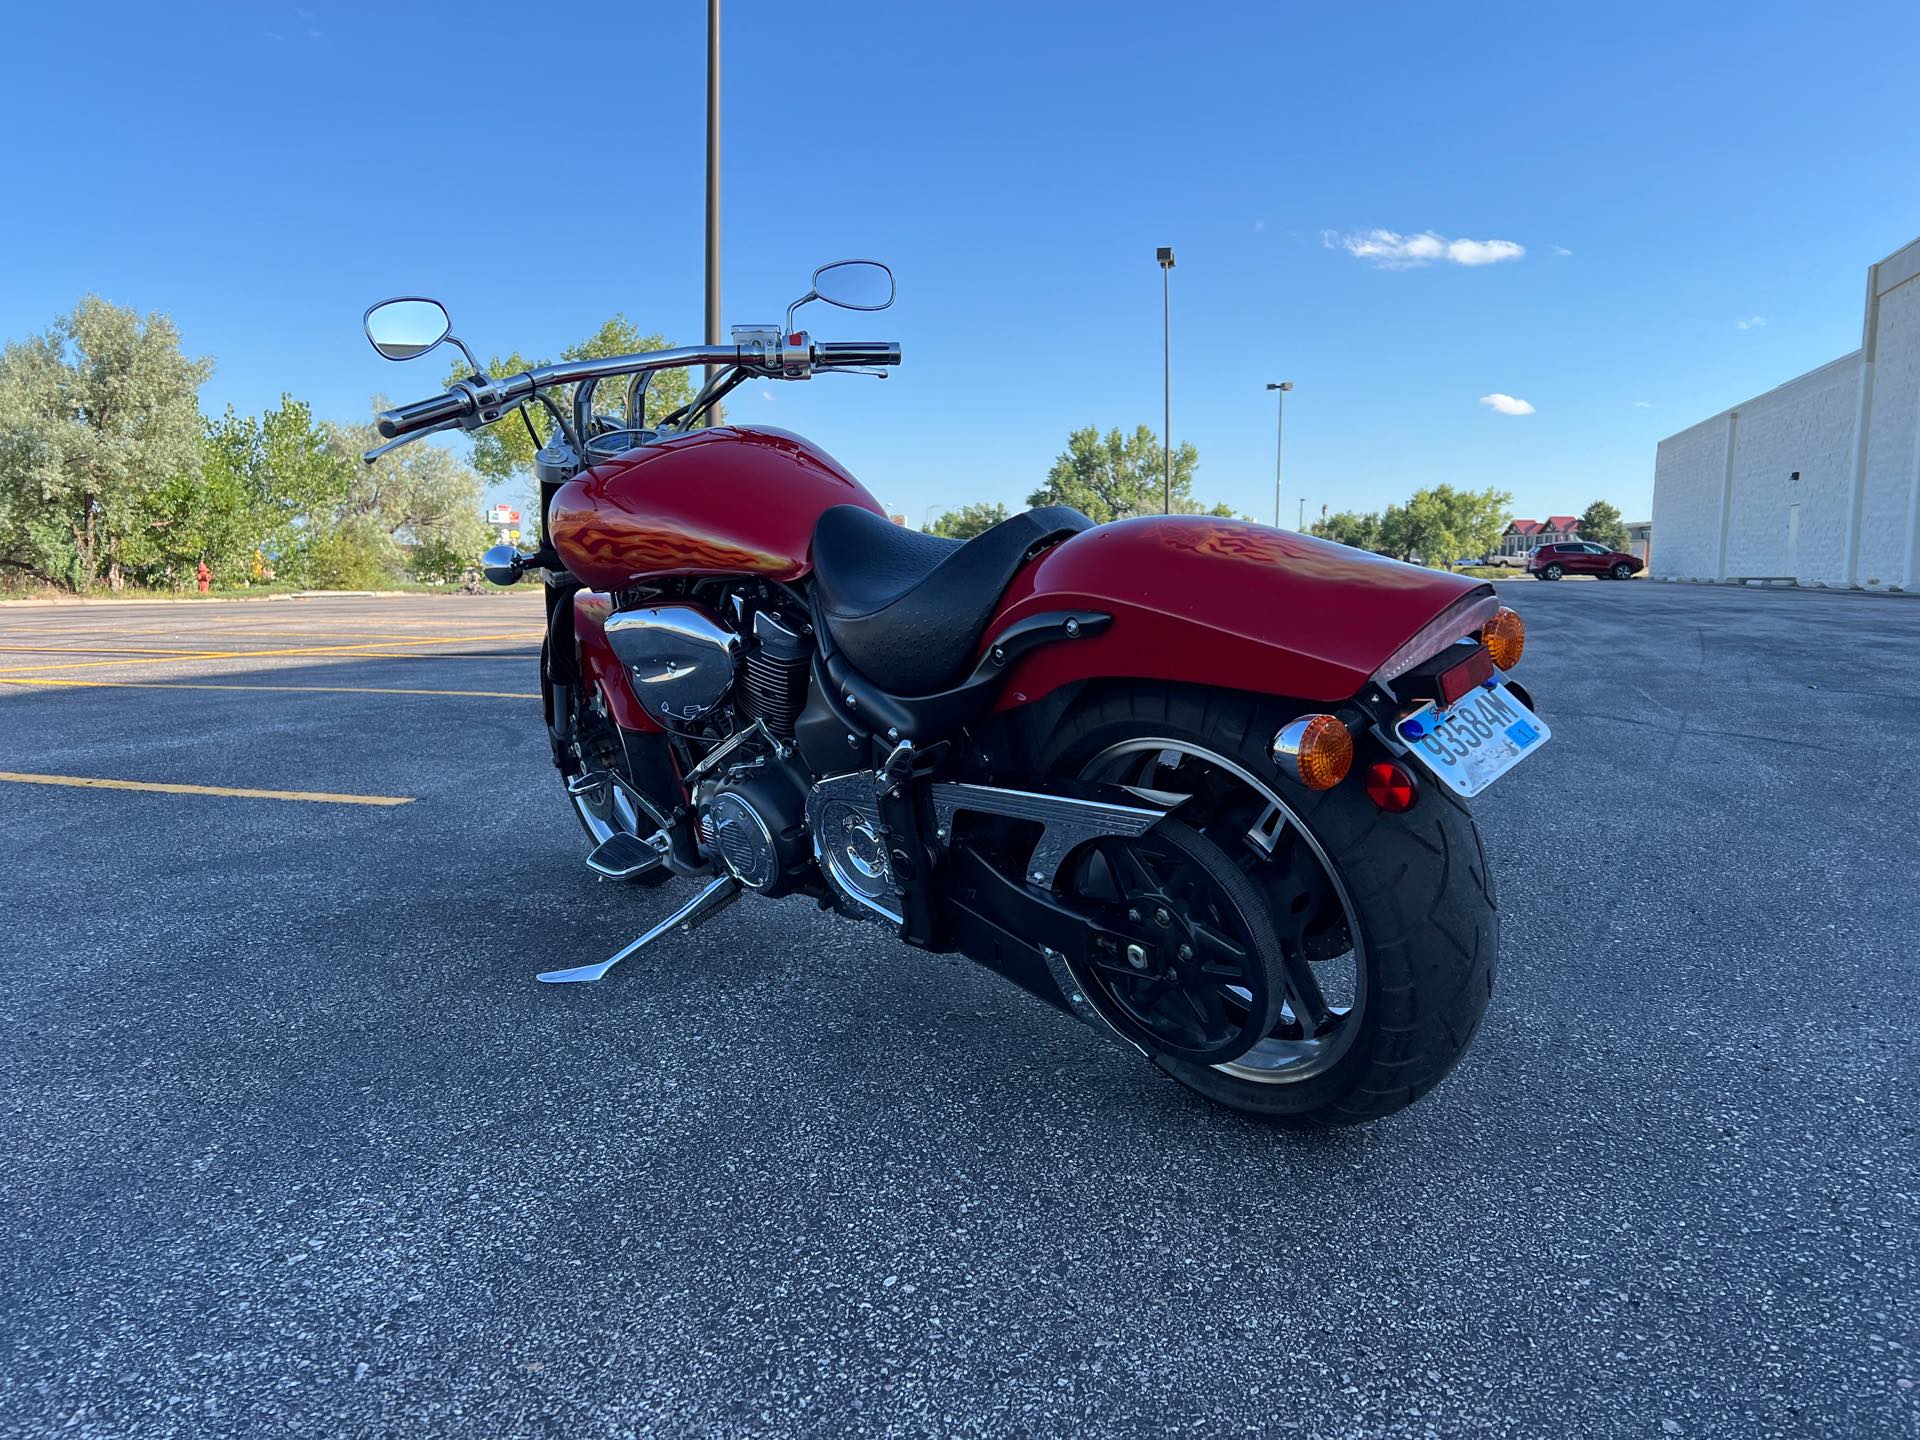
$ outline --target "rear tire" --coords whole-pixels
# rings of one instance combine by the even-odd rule
[[[1557,581],[1563,579],[1565,573],[1564,568],[1557,563],[1548,565],[1540,572],[1543,578],[1552,581]]]
[[[1279,779],[1267,752],[1272,735],[1306,707],[1236,692],[1131,682],[1091,691],[1074,704],[1045,743],[1041,762],[1046,773],[1074,777],[1155,756],[1154,740],[1180,747],[1211,788],[1177,813],[1221,847],[1246,849],[1252,838],[1221,795],[1240,785],[1259,802],[1248,778],[1292,814],[1279,839],[1296,823],[1318,853],[1350,932],[1355,999],[1338,1020],[1339,1047],[1317,1066],[1206,1065],[1156,1056],[1157,1067],[1206,1099],[1289,1128],[1320,1129],[1364,1123],[1406,1107],[1440,1082],[1466,1052],[1484,1016],[1492,992],[1498,944],[1495,886],[1476,826],[1464,807],[1438,786],[1429,786],[1414,809],[1398,816],[1377,810],[1353,777],[1330,790],[1314,792]],[[1248,877],[1260,882],[1280,865],[1278,844],[1270,861],[1249,855]],[[1201,759],[1200,754],[1236,766],[1239,776]],[[1207,805],[1220,814],[1209,833]],[[1315,968],[1338,957],[1314,954]]]

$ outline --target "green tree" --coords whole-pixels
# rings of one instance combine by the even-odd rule
[[[1029,496],[1029,506],[1062,504],[1076,507],[1097,523],[1164,512],[1166,495],[1162,447],[1152,429],[1141,424],[1129,437],[1116,428],[1103,436],[1092,426],[1071,432],[1066,450],[1055,460],[1044,485]],[[1178,514],[1234,515],[1226,504],[1205,508],[1192,497],[1193,476],[1198,464],[1197,449],[1185,442],[1171,454],[1171,512]]]
[[[482,430],[471,432],[473,468],[488,479],[499,481],[530,473],[535,448],[524,424],[511,415]],[[671,347],[661,333],[644,334],[622,314],[617,313],[590,336],[562,351],[561,361],[604,358]],[[647,392],[646,415],[654,422],[692,399],[691,371],[683,368],[654,373]],[[515,353],[486,361],[486,373],[493,378],[507,378],[552,362]],[[595,393],[595,411],[625,416],[626,380],[603,381]],[[553,428],[551,417],[542,405],[530,405],[527,412],[544,438]],[[554,399],[570,417],[572,386],[554,391]],[[464,363],[449,373],[448,382],[467,377]],[[525,507],[530,517],[539,515],[538,503]]]
[[[1616,550],[1624,550],[1629,540],[1628,532],[1618,508],[1606,500],[1597,499],[1588,506],[1579,519],[1577,527],[1579,538],[1603,545]]]
[[[1389,505],[1381,517],[1380,548],[1404,560],[1418,559],[1429,565],[1449,569],[1459,556],[1478,556],[1495,549],[1501,530],[1510,518],[1511,494],[1491,487],[1484,491],[1462,491],[1445,484],[1416,491],[1405,505]]]
[[[197,472],[174,474],[148,496],[144,528],[136,548],[142,579],[179,588],[189,585],[195,567],[204,560],[220,581],[243,579],[252,574],[255,558],[287,579],[300,575],[303,546],[333,520],[352,483],[351,465],[328,448],[326,434],[305,403],[286,396],[260,418],[238,416],[231,410],[205,426]]]
[[[1381,547],[1381,516],[1377,513],[1363,513],[1345,511],[1334,513],[1315,522],[1310,529],[1311,534],[1351,546],[1371,551]]]
[[[457,584],[468,571],[476,566],[476,554],[471,550],[463,550],[449,539],[436,536],[417,544],[407,558],[407,570],[415,579],[426,583],[441,584]]]
[[[212,371],[212,361],[186,357],[171,319],[156,312],[146,316],[89,295],[69,315],[56,318],[46,333],[7,345],[0,355],[0,566],[85,592],[103,581],[118,590],[148,512],[152,492],[198,473],[202,427],[196,392]]]
[[[470,557],[485,549],[486,531],[481,511],[482,482],[474,470],[447,448],[424,440],[390,452],[368,467],[360,455],[383,442],[371,420],[355,424],[328,424],[326,449],[348,465],[346,488],[329,514],[312,518],[313,544],[325,555],[327,568],[336,576],[352,572],[363,575],[375,569],[390,577],[399,573],[405,549],[437,542]],[[374,411],[386,408],[385,398],[375,397]],[[352,580],[355,589],[371,582]]]
[[[943,512],[932,524],[929,533],[944,537],[964,540],[973,538],[1010,517],[1008,508],[1001,502],[976,502],[963,506],[960,510]]]

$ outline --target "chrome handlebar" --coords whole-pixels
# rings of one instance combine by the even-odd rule
[[[895,365],[901,362],[898,342],[805,342],[800,344],[682,347],[544,366],[504,380],[463,379],[441,395],[381,412],[376,423],[382,437],[393,440],[456,424],[470,428],[494,422],[543,388],[674,368],[742,364],[790,378],[803,378],[816,366]]]

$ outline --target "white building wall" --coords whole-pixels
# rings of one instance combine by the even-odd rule
[[[1857,352],[1738,407],[1732,492],[1728,516],[1724,577],[1792,577],[1804,583],[1844,584],[1846,517],[1861,369]]]
[[[1914,496],[1920,469],[1915,430],[1920,429],[1920,246],[1919,242],[1902,255],[1912,255],[1915,273],[1879,295],[1872,404],[1865,464],[1857,583],[1876,587],[1897,584],[1920,589],[1920,576],[1914,573]],[[1879,267],[1885,284],[1887,264]]]
[[[1651,574],[1671,577],[1718,578],[1720,522],[1731,422],[1725,413],[1661,441],[1657,452],[1653,515]]]
[[[1920,555],[1920,246],[1920,239],[1870,270],[1862,349],[1659,442],[1656,459],[1652,575],[1688,579],[1790,578],[1812,585],[1920,588],[1915,559]]]

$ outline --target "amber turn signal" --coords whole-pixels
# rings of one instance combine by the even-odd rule
[[[1501,607],[1486,623],[1481,632],[1481,639],[1494,663],[1501,670],[1511,669],[1521,659],[1525,641],[1525,628],[1520,616],[1510,608]]]
[[[1317,714],[1296,719],[1278,732],[1272,744],[1272,755],[1276,765],[1312,790],[1328,789],[1338,784],[1348,773],[1353,757],[1353,741],[1345,725],[1333,715]]]

